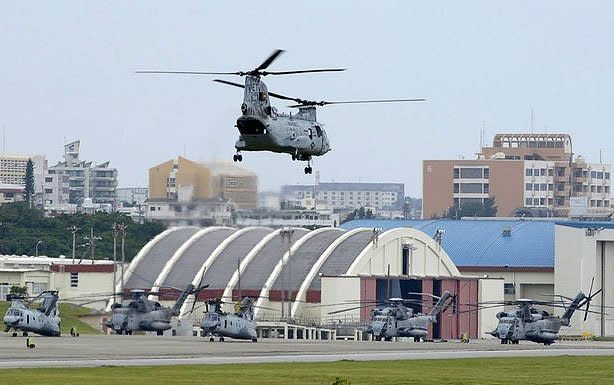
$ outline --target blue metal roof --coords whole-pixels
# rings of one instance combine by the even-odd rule
[[[555,224],[569,227],[580,228],[595,228],[610,229],[614,229],[614,222],[602,222],[582,221],[562,221]]]
[[[554,267],[554,230],[555,222],[549,221],[503,220],[370,220],[353,220],[340,226],[348,230],[360,227],[388,229],[403,227],[410,227],[420,230],[432,237],[438,229],[445,229],[442,241],[442,246],[457,266],[504,267]],[[511,229],[511,236],[503,236],[503,229]]]

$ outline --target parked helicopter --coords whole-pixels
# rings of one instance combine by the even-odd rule
[[[560,296],[561,298],[572,302],[568,303],[557,301],[541,301],[529,299],[520,299],[498,303],[488,302],[479,304],[477,308],[469,311],[473,311],[486,308],[494,308],[500,306],[517,305],[517,309],[508,312],[504,311],[497,313],[498,325],[490,334],[501,340],[501,344],[518,344],[522,339],[550,346],[557,338],[561,326],[570,326],[570,320],[575,311],[585,306],[584,322],[586,321],[589,311],[590,302],[601,290],[601,289],[587,296],[581,291],[573,299],[568,297]],[[538,311],[532,305],[542,305],[566,309],[562,316],[554,316],[544,310]]]
[[[171,309],[163,306],[158,302],[147,299],[145,295],[145,291],[137,289],[131,291],[131,301],[128,305],[124,305],[117,303],[112,305],[112,313],[111,318],[106,324],[107,327],[111,327],[117,334],[132,334],[133,331],[154,331],[160,336],[166,330],[171,329],[171,317],[179,315],[180,309],[187,297],[191,294],[197,293],[209,285],[201,286],[197,288],[190,283],[181,294]]]
[[[230,72],[163,71],[136,71],[140,73],[206,75],[232,75],[245,76],[245,85],[218,79],[213,80],[219,83],[244,88],[244,98],[241,108],[242,115],[237,119],[236,126],[241,134],[235,144],[236,154],[232,157],[235,162],[241,162],[243,158],[240,151],[266,151],[291,154],[292,160],[307,161],[307,165],[304,170],[305,174],[312,174],[311,157],[324,155],[331,150],[330,143],[322,124],[316,121],[316,106],[322,106],[336,104],[381,103],[422,101],[426,99],[393,99],[338,101],[314,101],[285,96],[280,94],[269,92],[261,77],[272,75],[280,75],[344,71],[344,68],[333,68],[287,71],[265,71],[284,51],[277,49],[263,62],[253,70]],[[290,101],[297,103],[288,107],[299,109],[295,115],[290,114],[278,113],[276,109],[270,105],[269,97]]]
[[[30,332],[45,336],[60,336],[61,332],[60,323],[59,311],[57,307],[58,295],[58,291],[45,291],[37,296],[31,298],[15,295],[8,295],[7,299],[11,301],[11,305],[7,310],[4,316],[3,321],[6,333],[13,329],[12,336],[17,336],[18,331],[22,331],[22,335],[25,336]],[[36,309],[30,308],[29,304],[37,302],[42,299],[40,306]]]
[[[425,293],[408,293],[414,295],[428,296],[438,300],[431,310],[428,314],[418,313],[410,306],[423,303],[413,299],[391,298],[383,302],[376,303],[376,308],[371,311],[371,322],[363,331],[372,334],[374,339],[380,341],[380,340],[391,341],[393,337],[413,337],[416,343],[428,335],[428,327],[433,323],[437,322],[437,315],[443,311],[457,299],[448,291],[444,291],[440,297]],[[369,306],[373,306],[373,303],[366,303],[356,307],[330,312],[327,314],[336,314]]]
[[[241,301],[235,304],[235,310],[233,314],[222,311],[221,306],[224,302],[219,298],[209,300],[205,303],[207,307],[202,320],[201,327],[205,336],[210,336],[209,340],[213,342],[215,336],[218,336],[220,342],[224,342],[224,337],[229,337],[237,339],[251,340],[253,342],[257,342],[257,325],[254,319],[253,309],[254,303],[254,299],[249,297],[243,297]]]

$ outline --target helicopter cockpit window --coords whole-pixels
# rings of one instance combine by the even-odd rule
[[[322,130],[320,126],[315,126],[316,134],[319,138],[320,137],[322,136]]]

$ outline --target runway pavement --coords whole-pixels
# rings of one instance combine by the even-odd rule
[[[206,338],[190,337],[123,336],[114,335],[106,336],[59,337],[34,337],[35,349],[25,348],[25,337],[9,337],[3,334],[0,338],[0,368],[41,367],[71,367],[161,365],[284,362],[318,362],[342,360],[358,360],[440,359],[492,357],[583,355],[614,355],[614,342],[578,342],[562,341],[548,347],[523,341],[518,345],[501,345],[495,340],[480,340],[465,344],[458,342],[434,343],[390,342],[321,341],[271,340],[263,339],[256,343],[243,341],[209,342]]]

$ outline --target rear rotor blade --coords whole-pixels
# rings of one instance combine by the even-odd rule
[[[254,72],[262,70],[267,68],[272,62],[276,60],[278,56],[285,52],[285,51],[281,49],[276,49],[278,50],[272,51],[274,52],[254,70]]]

